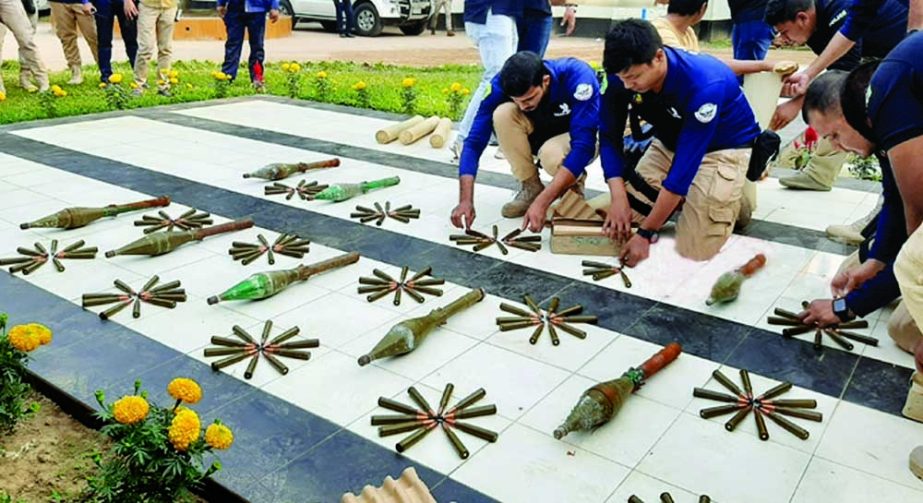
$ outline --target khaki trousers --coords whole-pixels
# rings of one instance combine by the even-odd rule
[[[681,207],[681,211],[676,230],[676,245],[678,253],[684,257],[700,261],[710,259],[716,255],[732,233],[741,207],[750,153],[750,148],[722,150],[706,154]],[[667,176],[672,165],[674,153],[667,149],[656,137],[638,163],[635,171],[652,187],[661,191],[663,181]],[[608,193],[589,200],[590,205],[596,209],[608,210],[612,200]],[[626,191],[648,205],[653,206],[655,202],[650,200],[626,182]],[[634,222],[641,224],[646,216],[632,209]]]
[[[501,105],[494,111],[493,122],[500,148],[510,164],[513,176],[522,182],[538,175],[530,142],[529,137],[534,131],[534,126],[531,121],[519,108],[515,103],[508,102]],[[570,152],[570,136],[567,132],[546,140],[539,149],[537,156],[543,169],[550,175],[554,176],[562,166],[565,158]]]
[[[894,271],[900,286],[903,300],[902,305],[909,316],[918,325],[923,322],[923,225],[916,230],[904,244],[899,254],[894,267]],[[902,348],[908,351],[914,351],[918,344],[923,343],[923,338],[918,329],[915,334],[909,333],[900,340],[894,339]],[[891,331],[891,323],[889,319],[889,334]],[[899,306],[892,318],[898,314]]]
[[[20,85],[25,88],[32,85],[31,80],[32,76],[31,71],[25,61],[22,48],[19,48],[18,54],[18,58],[20,65]],[[33,37],[35,36],[38,19],[38,11],[32,14],[27,14],[27,16],[31,25],[31,33]],[[7,30],[7,28],[0,22],[0,61],[2,61],[2,51]],[[4,89],[3,88],[2,82],[0,82],[0,90]]]
[[[20,61],[24,68],[31,72],[40,88],[48,88],[48,78],[47,71],[41,58],[34,40],[34,27],[23,7],[21,0],[0,0],[0,23],[11,31],[18,44]],[[0,89],[5,93],[5,88],[0,77]]]
[[[69,67],[82,66],[82,61],[77,41],[79,31],[90,48],[94,59],[98,62],[98,48],[96,26],[94,16],[84,13],[81,4],[67,4],[54,1],[50,2],[52,21],[55,27],[55,32],[61,43]]]
[[[888,334],[897,345],[904,350],[912,353],[918,341],[923,340],[923,335],[908,310],[903,300],[901,300],[891,315],[888,321]],[[854,252],[844,260],[839,269],[838,274],[861,264],[858,252]]]
[[[139,85],[145,85],[147,81],[150,61],[154,54],[156,44],[158,63],[158,72],[162,74],[171,68],[172,42],[177,7],[166,8],[150,7],[140,2],[138,6],[139,12],[137,21],[138,39],[139,47],[134,69],[135,79]]]
[[[453,32],[452,9],[452,0],[434,0],[431,20],[430,23],[430,28],[434,30],[437,25],[438,19],[441,10],[445,9],[446,28],[447,32]]]

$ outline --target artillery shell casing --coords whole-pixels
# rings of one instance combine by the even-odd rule
[[[244,379],[251,379],[255,370],[259,360],[260,354],[259,352],[255,352],[252,357],[244,373]]]
[[[603,263],[589,260],[583,260],[580,264],[584,267],[590,268],[609,269],[614,268],[614,266],[610,264]]]
[[[503,243],[499,241],[495,241],[495,242],[497,246],[500,250],[503,255],[508,255],[509,251]]]
[[[17,247],[16,250],[18,254],[25,255],[32,257],[41,257],[45,255],[37,251],[22,247]]]
[[[790,382],[783,382],[760,395],[760,396],[755,399],[758,401],[769,400],[786,392],[790,390],[794,385]]]
[[[767,318],[767,323],[771,325],[792,326],[802,326],[803,324],[802,322],[794,320],[787,318],[775,316],[771,316]]]
[[[514,240],[516,241],[509,242],[505,244],[512,244],[513,242],[523,244],[536,243],[542,241],[542,235],[535,235],[533,236],[529,236],[519,237]]]
[[[493,238],[484,233],[471,229],[466,229],[465,231],[465,235],[470,236],[476,237],[489,240],[493,240]]]
[[[359,279],[359,284],[366,285],[385,286],[389,286],[394,282],[387,281],[379,278],[361,277]]]
[[[704,419],[708,419],[715,417],[729,414],[747,406],[740,404],[734,404],[732,405],[726,405],[711,407],[700,410],[699,415]]]
[[[410,421],[399,423],[386,425],[379,427],[378,432],[379,436],[382,437],[404,433],[424,427],[424,423],[429,419],[423,420],[416,419]]]
[[[267,347],[274,349],[311,349],[319,347],[319,341],[316,339],[306,339],[306,340],[287,342],[280,344],[271,344]]]
[[[377,269],[373,269],[372,273],[376,276],[381,279],[389,282],[390,283],[397,283],[397,282],[394,278],[380,270],[376,268]]]
[[[406,414],[415,415],[415,416],[421,414],[421,411],[397,401],[384,397],[380,397],[377,404],[381,407]]]
[[[454,384],[448,383],[445,388],[440,400],[439,411],[438,409],[437,414],[441,416],[445,411],[452,394],[454,390]]]
[[[594,315],[589,315],[567,316],[562,317],[558,315],[555,315],[555,318],[560,318],[562,322],[571,323],[583,323],[594,324],[598,322],[598,317]]]
[[[798,409],[793,409],[782,407],[773,407],[771,410],[776,413],[817,422],[821,422],[823,417],[821,413],[814,411]]]
[[[24,275],[28,275],[40,268],[46,262],[42,261],[36,261],[30,264],[29,264],[21,269],[21,270]]]
[[[121,297],[117,296],[113,298],[107,298],[85,299],[82,300],[82,307],[86,308],[93,307],[110,304],[117,302],[123,302],[129,298],[126,296]]]
[[[399,207],[389,211],[396,213],[402,212],[413,211],[419,212],[419,210],[414,210],[412,209],[412,205],[406,205]]]
[[[268,339],[272,329],[273,325],[272,321],[268,319],[264,324],[261,335],[261,346],[265,345]]]
[[[415,287],[423,287],[443,285],[445,284],[445,280],[441,278],[414,279],[413,278],[406,283],[411,284]]]
[[[632,287],[632,283],[631,281],[625,272],[620,268],[618,271],[624,284],[625,288],[630,288]]]
[[[355,208],[356,211],[359,212],[370,214],[376,213],[376,210],[368,207],[357,205]]]
[[[408,393],[415,403],[420,406],[422,410],[423,410],[429,414],[434,414],[435,411],[427,401],[414,386],[408,387]]]
[[[228,366],[239,362],[253,355],[253,351],[246,351],[239,354],[236,354],[220,360],[211,363],[211,368],[216,371]]]
[[[628,500],[628,503],[645,503],[641,499],[634,495],[631,495]]]
[[[151,297],[148,301],[157,299],[156,300],[176,302],[184,302],[188,300],[186,293],[163,293]]]
[[[499,307],[502,311],[524,317],[530,318],[534,316],[534,314],[522,309],[512,305],[505,303],[501,303]]]
[[[461,441],[451,428],[451,427],[444,426],[442,428],[450,442],[456,451],[460,458],[465,459],[469,458],[469,452]]]
[[[675,503],[672,497],[669,493],[665,492],[661,493],[660,497],[661,503]]]
[[[120,293],[91,293],[87,294],[83,294],[81,298],[85,300],[108,299],[119,299],[124,300],[128,298],[128,296]]]
[[[759,437],[761,440],[766,441],[769,439],[769,435],[764,418],[759,408],[754,408],[753,410]]]
[[[781,399],[779,400],[775,400],[768,402],[771,406],[778,407],[803,408],[813,409],[817,407],[817,403],[816,400],[810,399]]]
[[[822,338],[823,332],[821,328],[816,328],[814,338],[813,345],[816,350],[818,350],[822,348]]]
[[[37,263],[31,259],[23,263],[10,267],[9,272],[12,274],[14,274],[22,271],[28,267],[32,266]]]
[[[126,284],[120,280],[116,279],[114,282],[115,287],[130,295],[134,295],[136,294],[134,290]]]
[[[693,394],[694,397],[707,399],[736,404],[739,402],[739,398],[737,397],[703,388],[695,387]]]
[[[483,387],[478,389],[457,403],[449,413],[464,409],[472,405],[481,399],[486,395],[486,391]]]
[[[557,323],[553,325],[555,325],[557,329],[559,329],[567,333],[580,339],[586,339],[587,335],[585,331],[578,329],[566,323]]]
[[[300,328],[296,326],[291,328],[284,331],[270,340],[268,344],[271,346],[279,345],[297,335],[300,333]],[[304,342],[312,344],[305,347],[319,347],[319,339],[308,339]]]
[[[424,286],[416,286],[414,289],[419,292],[438,297],[443,295],[443,291],[438,289]]]
[[[798,335],[804,334],[815,330],[815,327],[808,325],[804,325],[802,326],[787,328],[782,331],[782,336],[789,338]]]
[[[393,305],[398,306],[400,305],[403,289],[404,288],[397,288],[395,291],[395,295],[393,301]]]
[[[260,245],[244,242],[235,241],[231,243],[232,249],[237,248],[259,248]]]
[[[560,339],[555,328],[555,325],[551,323],[548,323],[547,326],[550,338],[553,346],[556,346],[560,345]]]
[[[507,331],[516,330],[533,326],[537,322],[529,321],[521,321],[523,322],[518,322],[498,324],[500,331]],[[543,326],[543,324],[539,323],[539,326]]]
[[[388,285],[374,285],[372,286],[366,286],[357,288],[357,293],[362,294],[372,293],[376,292],[385,291],[387,292],[393,289]]]
[[[536,252],[540,250],[542,246],[526,243],[510,242],[504,245],[509,246],[519,249],[532,252]]]
[[[242,265],[246,266],[253,262],[257,260],[265,253],[261,251],[259,252],[242,257],[241,262]]]
[[[57,257],[52,257],[52,262],[54,266],[58,272],[62,272],[66,271],[64,266]]]
[[[371,417],[371,425],[374,426],[391,425],[408,423],[413,422],[421,422],[429,419],[429,416],[424,415],[397,414],[399,415],[376,415]]]
[[[532,310],[534,314],[541,316],[542,315],[542,311],[536,303],[530,296],[526,294],[523,297],[525,304]]]
[[[289,368],[283,363],[271,354],[267,352],[263,352],[263,356],[270,364],[273,367],[282,375],[287,375]]]
[[[615,274],[615,270],[611,268],[604,269],[598,268],[591,269],[583,269],[582,275],[587,276],[594,276],[599,275],[606,274],[606,277],[610,276]]]
[[[449,236],[449,240],[451,241],[464,240],[473,239],[472,237],[464,234],[453,234]]]
[[[763,413],[778,425],[802,440],[807,440],[810,435],[809,431],[801,427],[782,416],[771,411],[763,410]]]
[[[504,241],[514,238],[516,238],[522,231],[522,229],[518,228],[511,231],[500,239]]]
[[[84,240],[78,240],[78,241],[64,248],[61,252],[63,253],[67,253],[78,249],[84,246],[85,242]]]
[[[535,345],[540,337],[544,330],[545,324],[539,322],[529,339],[529,344]],[[504,325],[500,327],[500,330],[503,331],[511,330],[511,328],[504,328],[510,326],[518,326],[518,323],[513,323],[508,325]],[[530,321],[529,324],[533,324]]]
[[[204,357],[210,357],[223,356],[241,353],[248,354],[252,348],[248,347],[223,347],[219,348],[206,348],[204,351]]]
[[[498,438],[498,434],[497,433],[475,425],[456,421],[450,426],[452,426],[464,432],[482,439],[489,442],[496,442]]]
[[[863,320],[855,320],[847,322],[837,324],[836,327],[837,330],[842,329],[853,329],[868,328],[869,324],[867,320]]]
[[[824,331],[836,344],[848,351],[851,351],[854,347],[854,345],[835,332],[826,328]]]
[[[132,303],[133,301],[129,300],[118,304],[107,310],[100,313],[99,316],[102,320],[107,320],[119,312]]]
[[[144,285],[141,289],[142,292],[146,292],[150,290],[152,288],[158,283],[160,279],[158,275],[154,275]]]
[[[397,451],[402,453],[417,443],[433,429],[436,425],[436,422],[423,427],[397,443],[395,447]]]
[[[71,252],[59,254],[60,256],[56,258],[74,260],[82,260],[95,259],[97,251],[87,252],[79,251],[81,252]]]
[[[560,298],[556,296],[552,297],[546,310],[547,315],[550,316],[554,315],[560,305]]]
[[[415,301],[419,303],[423,303],[425,301],[424,297],[412,289],[406,289],[405,291],[407,295],[411,296]]]
[[[736,428],[751,411],[751,407],[744,406],[740,409],[730,420],[725,423],[725,429],[728,431],[734,431]]]
[[[519,316],[505,316],[497,317],[495,321],[498,325],[502,324],[506,324],[520,322],[525,322],[534,323],[539,321],[537,317],[533,315],[527,317]]]
[[[476,245],[483,244],[487,243],[488,245],[492,242],[481,239],[469,238],[460,239],[454,240],[455,244],[461,246]]]
[[[710,497],[706,495],[701,495],[698,503],[711,503]]]
[[[495,414],[497,412],[496,405],[485,405],[476,407],[468,408],[452,413],[451,415],[455,420],[472,418]]]
[[[376,293],[371,294],[367,296],[367,302],[374,302],[390,294],[393,290],[389,288],[388,289],[382,290]]]
[[[251,343],[249,344],[257,345],[256,341],[245,331],[240,327],[237,324],[232,327],[232,333],[240,338],[246,342]]]
[[[476,252],[480,251],[490,246],[494,243],[493,241],[490,241],[486,242],[481,242],[481,243],[474,246],[472,250]]]
[[[555,316],[560,317],[566,317],[578,314],[583,311],[583,306],[578,304],[564,309],[559,312],[555,313]]]
[[[211,344],[232,347],[252,347],[253,345],[246,342],[218,336],[212,336],[210,340]]]
[[[303,350],[287,349],[281,348],[273,349],[270,351],[272,354],[288,358],[290,358],[308,361],[310,359],[311,353]]]
[[[133,302],[133,308],[132,317],[136,319],[140,318],[141,312],[141,301],[139,298],[135,298]]]
[[[786,318],[801,322],[801,318],[795,313],[779,308],[775,308],[773,311],[775,315]]]
[[[415,217],[411,217],[403,215],[399,214],[390,214],[389,216],[393,219],[399,221],[403,223],[409,223],[410,219],[411,218],[418,218],[419,214]]]
[[[11,265],[27,263],[32,261],[34,259],[27,257],[15,257],[17,258],[0,259],[0,266],[4,266]]]
[[[860,334],[838,330],[834,332],[841,336],[849,339],[866,344],[877,347],[878,345],[878,340],[872,337]]]
[[[739,372],[746,398],[752,398],[753,396],[752,385],[750,380],[749,373],[745,369],[741,369]]]
[[[408,281],[409,283],[413,283],[428,275],[430,275],[432,271],[432,266],[428,266],[423,269],[415,273]],[[444,280],[442,280],[444,284]]]
[[[161,299],[156,297],[151,297],[153,298],[146,299],[145,302],[157,306],[172,309],[176,307],[177,303],[176,301],[168,300]]]

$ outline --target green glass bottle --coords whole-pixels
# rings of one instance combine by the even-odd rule
[[[31,228],[51,228],[72,229],[82,227],[101,218],[115,216],[122,213],[156,207],[167,207],[171,202],[169,197],[163,196],[155,199],[120,205],[113,204],[108,206],[91,208],[83,207],[73,207],[64,209],[35,221],[21,224],[20,228],[24,230]]]
[[[267,298],[277,294],[295,283],[304,281],[314,275],[358,262],[360,256],[357,252],[352,252],[310,265],[300,265],[293,269],[263,272],[254,274],[218,295],[210,297],[207,301],[210,306],[222,301],[239,300],[258,300]]]
[[[332,184],[326,189],[315,195],[315,199],[341,202],[365,193],[371,190],[388,187],[396,185],[400,182],[400,178],[396,176],[370,181],[365,181],[357,184],[351,183]]]
[[[308,163],[276,163],[270,164],[254,172],[244,174],[242,178],[258,178],[270,181],[277,181],[298,173],[303,173],[312,170],[337,167],[340,165],[340,159],[334,158],[332,159]]]

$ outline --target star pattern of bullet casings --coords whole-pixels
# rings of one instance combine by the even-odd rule
[[[621,262],[618,266],[587,260],[582,260],[582,266],[584,267],[583,276],[592,276],[593,281],[599,281],[619,273],[625,288],[632,288],[632,282],[624,271],[625,266]]]
[[[128,285],[120,280],[114,280],[114,286],[121,292],[117,293],[99,293],[83,294],[82,299],[82,307],[86,308],[111,304],[115,305],[98,314],[103,321],[109,319],[130,305],[133,305],[132,314],[133,318],[139,318],[141,314],[141,304],[145,303],[170,309],[175,308],[178,303],[187,301],[187,296],[179,281],[173,281],[157,286],[161,278],[155,275],[142,286],[141,290],[137,292]]]
[[[374,302],[394,292],[393,305],[399,306],[404,292],[419,303],[423,303],[425,299],[422,294],[437,296],[442,296],[443,291],[434,287],[445,284],[445,279],[431,277],[432,267],[427,267],[416,273],[408,279],[409,267],[404,265],[398,280],[378,269],[373,269],[373,277],[360,277],[358,290],[358,294],[369,294],[367,298],[368,302]]]
[[[703,388],[694,388],[694,397],[724,402],[728,404],[700,410],[700,416],[705,419],[734,413],[734,415],[725,425],[725,430],[732,431],[753,411],[759,438],[765,441],[770,438],[764,417],[768,418],[784,429],[802,440],[807,440],[810,434],[807,430],[788,420],[786,416],[821,422],[823,418],[821,413],[803,409],[813,409],[818,406],[814,399],[776,399],[794,386],[789,382],[784,382],[759,395],[754,395],[748,371],[741,369],[740,374],[743,390],[717,369],[713,373],[713,378],[732,394],[722,393]]]
[[[319,347],[319,339],[306,339],[295,341],[289,341],[300,333],[299,327],[293,327],[270,339],[268,338],[274,324],[269,320],[264,323],[262,334],[259,342],[242,328],[236,325],[232,327],[232,333],[237,339],[217,336],[211,337],[211,344],[215,347],[205,348],[204,357],[225,357],[211,363],[212,369],[216,371],[248,359],[249,361],[244,373],[244,378],[250,380],[253,375],[261,356],[278,372],[282,375],[286,375],[289,371],[288,367],[278,358],[282,357],[308,361],[312,353],[306,350]]]
[[[325,184],[320,184],[316,181],[307,182],[303,180],[293,187],[278,182],[265,186],[264,191],[264,195],[285,195],[285,200],[291,200],[296,193],[301,200],[310,201],[315,199],[315,195],[319,193],[329,186]]]
[[[240,260],[242,265],[248,265],[264,254],[268,254],[268,264],[275,265],[275,254],[301,259],[309,250],[310,241],[302,239],[294,234],[280,234],[273,243],[269,244],[268,240],[261,234],[257,234],[258,243],[234,242],[228,252],[235,261]]]
[[[561,330],[580,339],[585,339],[587,335],[584,331],[572,326],[573,323],[597,323],[597,317],[590,315],[580,315],[583,309],[582,305],[574,305],[559,311],[560,298],[554,296],[549,302],[548,308],[544,313],[535,301],[528,295],[523,295],[524,302],[528,307],[529,311],[520,308],[506,303],[500,303],[500,310],[516,316],[502,316],[495,319],[500,331],[507,331],[535,327],[529,341],[534,346],[546,328],[551,338],[551,342],[555,347],[561,343],[557,331]]]
[[[660,503],[675,503],[675,501],[669,492],[663,492],[659,497]],[[628,503],[643,503],[645,502],[635,495],[631,495],[628,499]],[[701,495],[698,500],[698,503],[711,503],[710,497],[706,495]]]
[[[420,210],[414,208],[410,205],[401,206],[392,210],[390,202],[386,201],[383,208],[379,202],[374,202],[374,209],[363,206],[356,206],[355,211],[350,214],[350,218],[358,219],[361,223],[365,223],[374,221],[377,226],[381,226],[386,219],[389,218],[405,223],[409,223],[410,219],[420,219]]]
[[[194,207],[176,218],[172,218],[164,211],[158,211],[157,216],[147,215],[143,215],[140,220],[135,221],[134,225],[138,227],[147,227],[143,232],[149,234],[160,230],[171,231],[175,228],[183,230],[188,230],[202,227],[213,223],[210,214],[205,212],[198,212]]]
[[[50,250],[38,242],[34,243],[33,248],[18,247],[16,251],[22,256],[12,258],[0,259],[0,266],[11,266],[9,270],[11,274],[22,272],[25,276],[36,271],[49,261],[53,263],[58,272],[64,272],[65,268],[61,260],[68,259],[81,259],[85,260],[94,259],[98,251],[98,247],[83,247],[85,242],[80,240],[58,251],[58,240],[51,240]]]
[[[774,316],[768,316],[767,322],[772,325],[788,326],[782,332],[782,336],[787,339],[791,339],[797,335],[814,332],[813,344],[815,349],[820,351],[823,347],[822,342],[824,333],[839,346],[850,352],[854,347],[850,340],[873,346],[878,346],[878,340],[869,336],[848,331],[850,329],[857,329],[868,328],[868,322],[864,320],[857,320],[821,327],[815,324],[805,324],[798,314],[775,307]],[[802,308],[807,309],[809,305],[807,301],[802,301]]]
[[[408,393],[419,409],[385,397],[379,397],[378,406],[400,413],[396,415],[376,415],[371,417],[371,425],[379,427],[378,433],[380,437],[410,432],[413,432],[396,444],[396,451],[403,452],[413,446],[434,429],[441,426],[447,438],[461,459],[468,458],[469,452],[454,430],[458,430],[492,443],[497,441],[498,433],[460,420],[496,414],[496,405],[472,406],[486,395],[486,390],[480,388],[451,407],[447,407],[455,386],[449,382],[444,389],[438,409],[434,409],[413,385],[408,389]]]
[[[508,246],[532,252],[535,252],[541,249],[541,235],[535,235],[519,237],[523,229],[516,229],[510,232],[501,238],[499,235],[499,230],[497,225],[492,225],[492,235],[488,235],[481,232],[470,229],[465,230],[465,234],[450,235],[450,240],[459,246],[464,246],[473,245],[473,251],[478,252],[494,244],[496,244],[504,256],[509,253]]]

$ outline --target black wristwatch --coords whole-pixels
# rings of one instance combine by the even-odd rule
[[[848,307],[845,298],[837,298],[832,301],[832,307],[835,315],[839,318],[841,322],[845,322],[849,321],[855,317]]]
[[[637,235],[645,239],[651,244],[653,244],[657,242],[659,238],[659,232],[642,228],[638,228]]]

